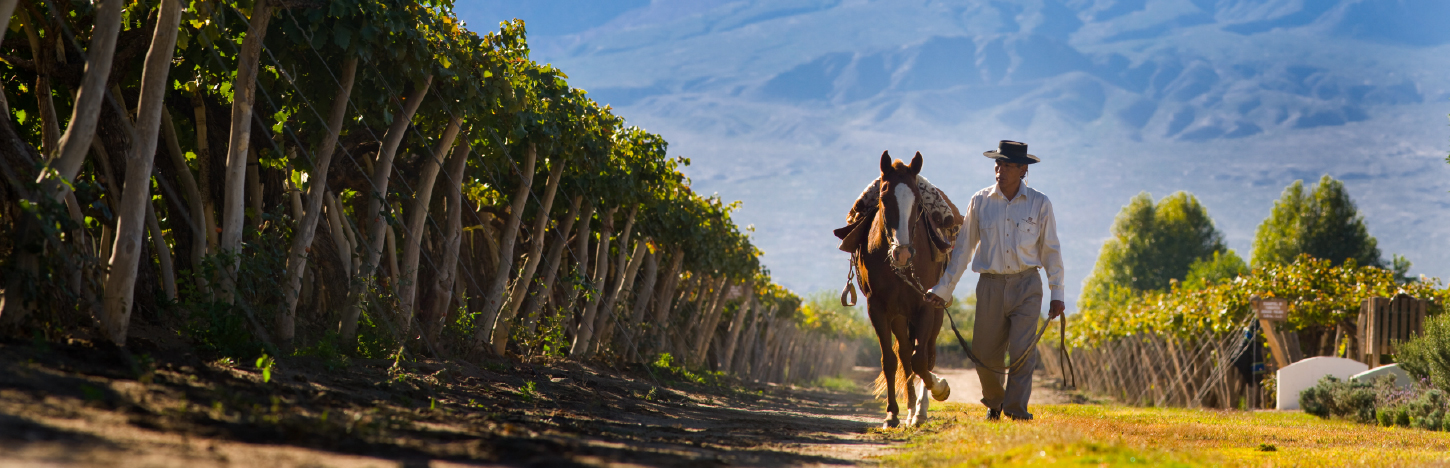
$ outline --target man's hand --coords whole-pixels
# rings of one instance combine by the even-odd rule
[[[1052,320],[1062,316],[1065,310],[1065,305],[1064,301],[1058,300],[1052,300],[1049,307],[1048,320]]]
[[[925,300],[930,304],[938,308],[945,308],[947,304],[945,300],[935,295],[934,293],[929,292],[925,294]]]

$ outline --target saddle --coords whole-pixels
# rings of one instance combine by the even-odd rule
[[[944,261],[950,252],[964,219],[957,208],[944,193],[933,185],[925,177],[917,176],[918,189],[922,196],[918,202],[922,207],[927,227],[928,237],[931,241],[933,260]],[[875,216],[878,209],[879,185],[882,181],[878,178],[870,183],[854,203],[847,217],[847,225],[832,232],[842,241],[837,248],[846,252],[855,252],[865,244],[872,220]]]

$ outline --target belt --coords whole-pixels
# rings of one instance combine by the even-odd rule
[[[984,279],[991,279],[995,280],[1000,279],[1014,279],[1033,274],[1033,275],[1037,274],[1038,268],[1034,267],[1019,272],[1006,274],[988,273],[980,273],[980,277]]]

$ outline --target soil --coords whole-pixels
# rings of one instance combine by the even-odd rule
[[[844,391],[761,384],[707,375],[702,384],[680,370],[639,365],[622,369],[597,368],[559,359],[481,361],[478,366],[453,361],[328,360],[288,357],[265,374],[251,362],[204,361],[188,353],[130,357],[116,348],[84,342],[56,343],[0,342],[0,465],[11,466],[525,466],[796,466],[872,464],[871,457],[889,450],[887,438],[869,429],[879,424],[882,405],[855,387]],[[852,378],[869,382],[875,370],[861,367]]]
[[[517,466],[794,466],[869,465],[901,441],[877,430],[885,405],[864,392],[878,369],[859,366],[833,390],[748,382],[724,376],[697,376],[675,368],[636,365],[620,369],[589,366],[562,359],[451,361],[394,362],[390,360],[287,358],[264,373],[254,362],[205,361],[185,351],[134,356],[113,347],[73,340],[68,343],[0,341],[0,466],[386,466],[423,467],[496,465]],[[950,401],[975,402],[982,392],[972,369],[937,369],[954,387]],[[1070,402],[1038,373],[1034,404]]]

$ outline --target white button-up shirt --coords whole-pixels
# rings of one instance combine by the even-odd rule
[[[976,193],[971,199],[964,213],[965,220],[961,231],[955,241],[946,270],[937,284],[928,291],[951,302],[953,291],[968,265],[976,273],[1012,274],[1038,268],[1046,268],[1052,300],[1065,300],[1064,271],[1052,205],[1047,196],[1023,184],[1014,199],[1008,201],[995,184]]]

